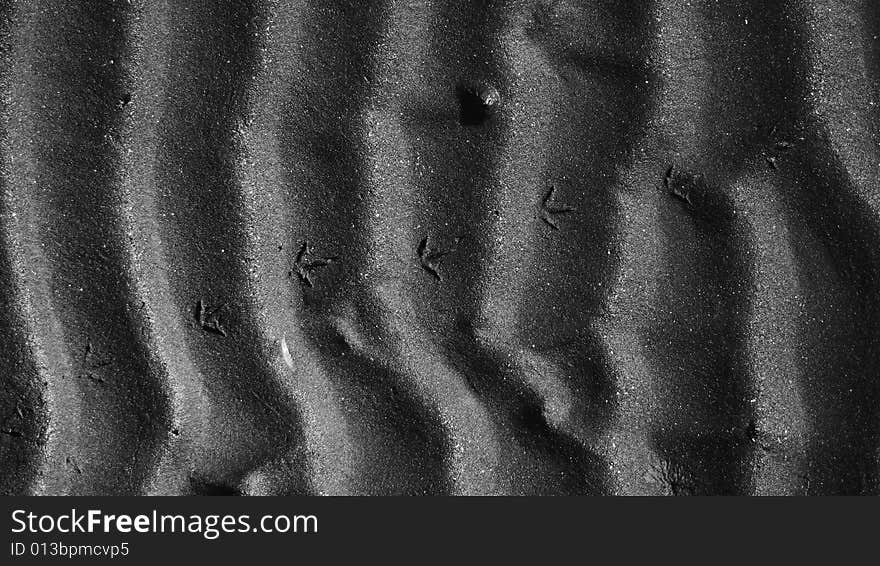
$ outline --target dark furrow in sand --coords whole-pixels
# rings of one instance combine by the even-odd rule
[[[123,10],[88,7],[36,4],[21,11],[29,33],[22,55],[22,74],[13,74],[14,96],[23,96],[30,103],[12,113],[21,119],[8,141],[16,143],[27,137],[29,142],[13,149],[31,162],[25,171],[13,166],[14,190],[15,238],[28,242],[28,259],[39,249],[41,255],[27,267],[28,286],[33,289],[29,315],[40,319],[34,330],[53,355],[46,361],[51,387],[59,393],[50,400],[50,411],[62,420],[50,432],[58,444],[48,457],[53,476],[42,481],[48,493],[110,494],[141,493],[154,462],[165,415],[164,400],[150,370],[147,353],[132,322],[118,220],[114,207],[119,155],[112,140],[119,127],[119,102],[122,98],[118,62],[125,48],[122,28]]]
[[[745,403],[751,393],[745,371],[741,319],[749,306],[743,290],[748,286],[748,252],[738,245],[742,241],[731,203],[722,193],[725,180],[706,173],[699,177],[688,175],[675,181],[684,184],[694,205],[691,211],[674,202],[662,208],[660,218],[669,239],[661,259],[676,275],[661,282],[658,291],[669,309],[645,335],[648,356],[665,377],[659,403],[662,408],[653,425],[654,440],[673,493],[690,494],[737,494],[748,489],[750,455],[747,437],[750,416]],[[667,193],[661,196],[671,201]]]
[[[0,404],[0,460],[3,464],[3,473],[0,477],[0,495],[29,495],[36,491],[46,439],[49,416],[44,401],[45,386],[42,381],[45,374],[38,371],[30,337],[22,333],[23,321],[22,305],[16,289],[15,265],[8,259],[7,250],[12,248],[4,244],[0,256],[0,335],[4,336],[0,353],[0,373],[3,377]],[[6,242],[5,199],[0,205],[0,241]],[[5,192],[5,180],[0,182],[0,192]]]
[[[243,489],[248,494],[279,495],[297,493],[303,472],[307,474],[311,493],[336,495],[358,494],[364,447],[350,433],[349,416],[343,412],[339,393],[328,374],[318,348],[305,334],[306,314],[303,310],[303,286],[294,272],[302,241],[297,238],[307,225],[309,217],[296,202],[299,194],[312,191],[310,187],[291,181],[290,170],[303,164],[288,161],[289,149],[285,144],[284,114],[291,101],[288,93],[297,89],[308,76],[309,53],[302,48],[315,24],[317,6],[304,2],[265,2],[264,42],[253,86],[255,94],[247,113],[247,124],[242,134],[243,155],[238,165],[242,185],[244,210],[249,227],[248,242],[254,258],[249,275],[264,354],[272,363],[280,381],[296,404],[305,441],[291,450],[279,450],[273,459],[247,477]],[[324,285],[326,272],[315,270],[313,284]],[[317,248],[319,242],[309,241]]]
[[[22,316],[14,289],[13,265],[3,252],[0,256],[0,289],[3,297],[0,301],[0,333],[3,337],[3,346],[0,350],[0,373],[3,377],[2,388],[3,396],[0,400],[0,459],[3,463],[3,473],[0,477],[0,496],[29,495],[36,491],[47,431],[48,416],[43,396],[44,388],[41,372],[37,370],[35,358],[32,353],[28,337],[21,334]],[[0,204],[0,233],[5,235],[6,231],[2,218],[4,206]]]
[[[181,339],[191,321],[189,313],[181,315],[174,302],[167,299],[171,296],[168,270],[163,253],[157,194],[159,181],[160,111],[167,86],[167,67],[173,55],[168,52],[174,13],[161,3],[152,3],[131,10],[125,25],[129,43],[127,56],[117,64],[123,65],[123,98],[120,103],[122,116],[119,134],[113,139],[120,149],[119,209],[123,225],[126,262],[130,267],[131,293],[130,304],[135,305],[134,316],[141,325],[141,340],[148,346],[154,375],[162,381],[162,389],[168,404],[168,420],[162,452],[154,469],[147,491],[151,494],[175,495],[191,492],[191,472],[211,439],[207,424],[211,407],[203,385],[204,377],[195,366],[188,349]]]
[[[375,318],[380,335],[372,341],[371,352],[386,359],[387,366],[442,429],[444,471],[446,475],[446,491],[453,494],[500,494],[506,491],[498,479],[499,451],[497,433],[493,420],[461,374],[446,360],[431,330],[436,319],[427,325],[421,321],[426,315],[435,318],[421,297],[442,285],[441,266],[437,264],[434,277],[428,270],[435,268],[418,253],[435,249],[445,236],[426,215],[431,209],[427,201],[436,188],[421,166],[434,157],[424,149],[422,135],[430,136],[434,133],[413,127],[414,108],[428,108],[429,120],[435,128],[449,125],[434,123],[436,110],[430,106],[445,95],[449,101],[455,91],[453,82],[426,81],[424,71],[433,67],[431,46],[435,33],[449,30],[438,12],[440,6],[432,1],[416,8],[405,1],[391,4],[376,77],[376,88],[367,114],[366,165],[369,190],[364,216],[372,259],[368,295],[376,304]],[[457,113],[447,112],[447,119],[454,123]]]
[[[729,188],[734,210],[741,223],[753,262],[752,272],[753,286],[745,332],[748,370],[752,381],[752,392],[747,401],[754,418],[746,432],[746,440],[753,445],[752,474],[749,492],[758,495],[798,495],[803,493],[809,425],[799,384],[805,370],[796,350],[790,346],[803,340],[804,325],[803,292],[799,282],[791,234],[784,219],[785,210],[780,200],[780,182],[773,171],[769,171],[763,158],[757,156],[753,161],[753,173],[744,174]]]
[[[496,167],[493,144],[499,140],[498,115],[506,103],[504,87],[498,80],[497,58],[491,52],[503,21],[503,2],[480,5],[457,6],[437,4],[420,58],[411,72],[424,74],[424,79],[407,90],[400,125],[411,145],[412,161],[408,172],[417,188],[412,194],[411,228],[397,239],[410,244],[409,261],[414,268],[407,284],[414,305],[422,305],[412,313],[424,335],[437,337],[425,362],[439,354],[446,360],[442,367],[456,387],[473,387],[475,380],[496,380],[499,374],[495,367],[474,368],[472,354],[481,355],[471,332],[462,341],[451,338],[474,320],[476,269],[484,250],[483,231],[487,223],[485,195]],[[475,436],[482,436],[488,452],[484,457],[492,468],[481,489],[490,493],[519,493],[526,481],[511,428],[493,405],[495,400],[478,388],[468,394],[468,413],[481,425]],[[445,254],[436,263],[426,254]],[[475,470],[481,463],[476,459],[470,463]],[[443,163],[456,163],[455,168],[444,168]]]
[[[623,494],[657,495],[675,492],[676,479],[656,442],[655,429],[667,410],[665,392],[667,376],[656,360],[656,351],[650,344],[656,321],[667,313],[669,298],[664,288],[665,279],[656,276],[669,272],[665,256],[670,245],[670,238],[665,220],[669,196],[662,180],[670,165],[695,160],[705,144],[700,111],[706,97],[709,72],[705,63],[706,40],[700,35],[681,36],[685,27],[694,23],[703,24],[699,7],[689,5],[679,11],[673,3],[659,1],[651,4],[654,32],[650,58],[653,75],[651,104],[646,135],[637,147],[632,165],[620,172],[617,280],[609,293],[606,312],[598,323],[615,381],[616,407],[615,419],[604,440],[603,453],[611,464],[614,491]]]
[[[617,213],[614,196],[617,162],[628,160],[634,138],[643,126],[648,80],[644,48],[647,33],[645,15],[636,5],[516,6],[504,41],[508,70],[517,80],[509,88],[511,125],[491,207],[498,214],[491,235],[491,252],[480,316],[482,337],[507,366],[504,371],[525,385],[540,405],[540,418],[564,447],[578,452],[586,473],[587,491],[605,492],[609,463],[597,453],[597,440],[608,426],[614,409],[613,380],[602,341],[592,323],[602,310],[616,260]]]
[[[872,493],[877,490],[878,400],[877,369],[880,365],[878,339],[876,282],[875,241],[877,228],[864,203],[855,198],[848,178],[841,167],[832,165],[833,159],[802,154],[791,157],[785,203],[795,211],[789,213],[800,282],[806,318],[802,338],[796,347],[806,369],[800,385],[809,416],[810,434],[808,454],[809,466],[804,478],[809,493],[847,494]],[[825,145],[826,140],[815,136],[816,128],[806,136],[806,143],[816,148]]]
[[[870,83],[877,71],[863,67],[866,57],[862,5],[834,1],[795,2],[791,12],[801,30],[812,30],[798,52],[807,57],[798,64],[806,71],[798,90],[805,100],[803,132],[789,174],[797,190],[785,194],[798,230],[799,277],[807,290],[810,332],[799,346],[809,370],[802,385],[810,415],[811,434],[806,482],[808,493],[848,494],[877,493],[880,486],[878,451],[880,444],[880,343],[880,298],[877,290],[880,283],[880,263],[876,243],[880,237],[876,184],[878,179],[877,150],[870,127]]]
[[[663,377],[663,388],[657,391],[659,410],[654,418],[652,435],[660,461],[648,478],[664,484],[672,494],[738,494],[750,491],[753,448],[748,436],[752,421],[752,377],[749,373],[744,332],[751,299],[752,258],[748,238],[727,192],[732,178],[715,145],[724,127],[708,120],[711,106],[728,87],[720,79],[727,64],[725,35],[713,30],[717,17],[712,4],[694,5],[685,18],[678,8],[674,21],[701,29],[702,50],[695,59],[702,67],[691,73],[683,35],[673,33],[680,43],[669,46],[677,62],[686,66],[672,71],[681,73],[682,97],[690,114],[679,123],[692,123],[697,140],[685,140],[682,149],[658,175],[659,218],[666,239],[660,258],[667,275],[656,290],[664,305],[652,328],[645,333],[647,356]]]
[[[612,464],[602,443],[617,410],[616,377],[598,320],[607,307],[608,296],[620,259],[619,172],[632,162],[634,145],[645,132],[652,83],[646,55],[653,30],[650,9],[636,2],[598,3],[573,6],[545,3],[534,8],[524,26],[526,43],[535,53],[522,49],[515,73],[522,78],[520,87],[543,116],[526,121],[547,127],[543,140],[534,130],[522,129],[524,147],[510,147],[510,155],[541,155],[544,161],[539,177],[535,180],[522,223],[531,229],[531,246],[521,251],[517,262],[506,267],[508,281],[518,280],[516,333],[518,370],[542,399],[544,418],[555,429],[576,440],[595,469],[594,475],[609,475],[603,490],[614,490]],[[529,170],[528,164],[512,168],[512,180]],[[530,72],[532,59],[541,61],[540,72]],[[551,97],[547,85],[557,88]],[[505,233],[504,240],[519,241]]]
[[[157,210],[170,286],[181,319],[191,321],[183,337],[202,376],[211,407],[206,437],[212,440],[199,451],[191,480],[192,492],[205,494],[238,493],[247,475],[281,453],[294,453],[303,442],[299,416],[280,382],[274,358],[265,348],[248,274],[254,262],[248,234],[249,228],[238,164],[243,160],[242,132],[246,127],[250,87],[259,62],[260,40],[265,19],[261,5],[251,2],[204,2],[169,6],[168,22],[174,27],[167,51],[169,59],[159,132]],[[295,491],[305,491],[305,478],[299,478]],[[293,466],[304,473],[304,461]]]
[[[405,85],[391,102],[397,106],[396,128],[407,145],[396,151],[410,153],[408,166],[398,169],[407,176],[397,184],[409,183],[407,225],[398,231],[397,244],[406,273],[403,294],[412,304],[409,324],[428,345],[411,340],[408,348],[426,350],[418,362],[436,368],[447,391],[435,390],[440,395],[442,419],[451,432],[452,468],[466,466],[474,472],[485,466],[483,477],[458,478],[457,490],[491,493],[514,493],[521,490],[517,483],[516,446],[487,396],[473,389],[475,369],[467,363],[470,353],[478,349],[470,330],[474,316],[478,271],[484,247],[483,232],[489,218],[485,196],[496,164],[492,152],[500,134],[497,121],[505,103],[496,61],[491,52],[500,24],[500,3],[457,5],[432,1],[429,21],[423,24],[423,35],[417,55],[398,75]],[[471,438],[465,441],[467,452],[454,444],[464,438],[469,427]],[[454,414],[466,417],[469,422],[449,423]],[[476,446],[466,446],[473,441],[484,446],[482,455]]]
[[[743,319],[748,307],[749,253],[729,198],[724,195],[729,178],[719,167],[717,156],[707,150],[714,132],[703,111],[713,98],[712,65],[716,64],[711,38],[680,34],[682,24],[705,30],[712,17],[698,4],[684,8],[664,2],[655,3],[656,35],[652,59],[659,82],[651,115],[650,135],[640,144],[639,152],[647,158],[622,175],[622,258],[619,283],[610,297],[609,312],[600,325],[617,374],[618,417],[604,443],[616,473],[617,489],[624,493],[738,493],[748,490],[751,452],[745,437],[750,419],[747,401],[751,383],[745,365]],[[651,273],[670,274],[651,282]]]
[[[871,136],[875,141],[873,150],[875,156],[877,152],[876,142],[880,136],[880,3],[864,0],[860,6],[864,24],[861,29],[863,35],[862,40],[865,56],[866,78],[872,93],[866,127],[862,132]],[[876,454],[875,473],[880,477],[880,448],[876,448]],[[870,184],[862,188],[870,194]],[[875,174],[874,181],[876,183],[877,178]],[[876,489],[880,492],[880,485]],[[871,199],[874,203],[877,199]]]
[[[27,488],[30,493],[65,493],[69,491],[71,469],[65,463],[66,454],[78,449],[77,420],[79,413],[79,403],[70,381],[57,379],[56,375],[69,368],[69,359],[64,353],[64,347],[47,334],[46,329],[58,329],[58,323],[48,305],[51,294],[38,276],[38,270],[45,270],[46,263],[42,255],[33,253],[32,249],[39,249],[39,244],[29,228],[30,220],[21,197],[27,188],[36,183],[32,165],[32,149],[28,138],[33,121],[27,118],[31,112],[25,78],[29,72],[31,64],[28,39],[32,37],[37,13],[34,3],[19,3],[12,15],[13,21],[9,72],[4,78],[4,111],[3,168],[4,179],[3,206],[3,241],[10,267],[10,297],[15,303],[15,309],[9,312],[18,314],[20,338],[28,349],[36,372],[37,386],[40,390],[46,419],[43,446],[35,476]],[[70,398],[63,409],[62,404],[64,398]]]
[[[530,48],[523,32],[531,12],[518,5],[496,2],[466,8],[443,6],[432,27],[431,58],[439,63],[427,77],[427,89],[434,89],[433,97],[415,90],[405,121],[416,158],[412,173],[426,189],[415,196],[417,226],[410,237],[412,245],[424,240],[429,253],[446,253],[441,264],[423,256],[417,265],[426,284],[413,286],[415,304],[426,304],[418,316],[427,333],[445,337],[439,344],[452,369],[465,378],[495,422],[485,430],[495,429],[493,450],[500,465],[494,473],[496,489],[510,493],[549,493],[593,491],[600,482],[589,457],[573,438],[550,427],[543,417],[540,395],[531,389],[522,371],[510,367],[509,353],[498,347],[515,332],[499,319],[484,323],[482,290],[492,285],[481,271],[501,256],[494,253],[490,227],[504,216],[533,215],[541,197],[533,161],[518,171],[507,158],[509,137],[516,138],[535,112],[541,113],[541,107],[503,79],[503,70],[509,58],[516,60],[518,53],[506,53],[505,40],[514,44],[513,51]],[[495,203],[495,193],[511,196],[506,211]],[[499,296],[512,285],[505,281],[499,290]],[[443,168],[442,163],[456,163],[456,168]],[[522,225],[527,238],[531,223]],[[516,320],[513,309],[508,320]]]
[[[4,243],[0,248],[0,334],[3,338],[0,350],[0,373],[3,377],[0,404],[0,460],[3,464],[3,472],[0,476],[0,495],[25,495],[35,492],[43,456],[49,416],[45,408],[43,374],[38,370],[31,337],[21,330],[26,327],[19,285],[21,281],[10,253],[11,246],[7,205],[9,186],[8,161],[4,160],[0,181],[0,239]],[[0,2],[0,89],[4,94],[10,92],[14,49],[14,32],[18,16],[11,1]],[[9,125],[5,119],[0,127],[0,143],[4,149],[8,147],[6,140]],[[3,117],[10,116],[4,95],[1,100]]]
[[[742,395],[737,408],[747,426],[732,432],[750,456],[744,464],[752,469],[747,492],[801,494],[805,469],[808,428],[806,411],[799,385],[804,369],[791,345],[803,341],[805,319],[801,301],[803,291],[797,276],[797,259],[781,198],[785,181],[777,169],[787,166],[791,132],[798,126],[798,112],[788,101],[797,79],[798,69],[792,65],[796,55],[793,28],[782,5],[769,6],[756,0],[744,0],[723,4],[708,4],[716,65],[708,114],[716,117],[710,142],[714,171],[727,179],[724,191],[731,205],[739,241],[730,242],[746,260],[740,267],[742,297],[737,339],[747,374],[740,386]]]
[[[400,367],[381,299],[376,295],[387,259],[393,265],[395,250],[376,241],[376,226],[400,221],[398,217],[376,219],[373,197],[376,191],[372,156],[374,128],[371,116],[375,103],[399,86],[386,84],[376,75],[393,50],[394,35],[387,39],[393,46],[386,49],[381,44],[396,17],[414,18],[402,25],[418,25],[418,16],[392,2],[340,2],[311,11],[299,63],[303,71],[287,92],[281,143],[289,195],[288,205],[296,222],[292,240],[284,244],[290,267],[290,283],[302,297],[302,336],[321,357],[321,368],[330,379],[351,439],[351,451],[358,465],[347,489],[359,494],[412,494],[443,493],[449,490],[444,458],[448,450],[439,418],[407,372]],[[383,209],[380,214],[394,215],[396,211]],[[309,249],[296,264],[306,243]],[[383,163],[390,171],[395,165]]]

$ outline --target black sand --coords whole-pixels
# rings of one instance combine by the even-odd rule
[[[0,3],[0,184],[0,494],[873,494],[880,492],[880,54],[880,5],[872,0],[316,1],[21,1]]]

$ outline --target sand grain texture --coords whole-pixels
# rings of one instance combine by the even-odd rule
[[[624,0],[523,0],[460,2],[402,0],[79,1],[0,1],[0,494],[879,494],[880,483],[880,4],[869,0]]]

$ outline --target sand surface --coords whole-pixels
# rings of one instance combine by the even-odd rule
[[[878,494],[880,484],[880,3],[873,0],[510,0],[506,1],[320,0],[0,1],[0,494]]]

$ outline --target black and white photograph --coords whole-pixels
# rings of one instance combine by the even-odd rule
[[[344,532],[357,520],[363,537],[392,546],[416,541],[402,530],[420,525],[426,546],[460,548],[480,525],[529,539],[547,561],[563,548],[539,533],[590,532],[584,521],[625,522],[633,546],[643,511],[662,524],[679,506],[698,527],[736,505],[753,533],[778,510],[818,496],[880,496],[880,3],[876,0],[4,0],[0,2],[0,496],[6,541],[0,564],[184,559],[162,546],[177,539],[210,556],[246,557],[258,545],[358,547]],[[672,504],[660,496],[695,496],[712,502]],[[514,549],[485,531],[481,545]],[[402,557],[417,563],[432,552],[425,548]],[[384,524],[382,507],[400,509]]]

